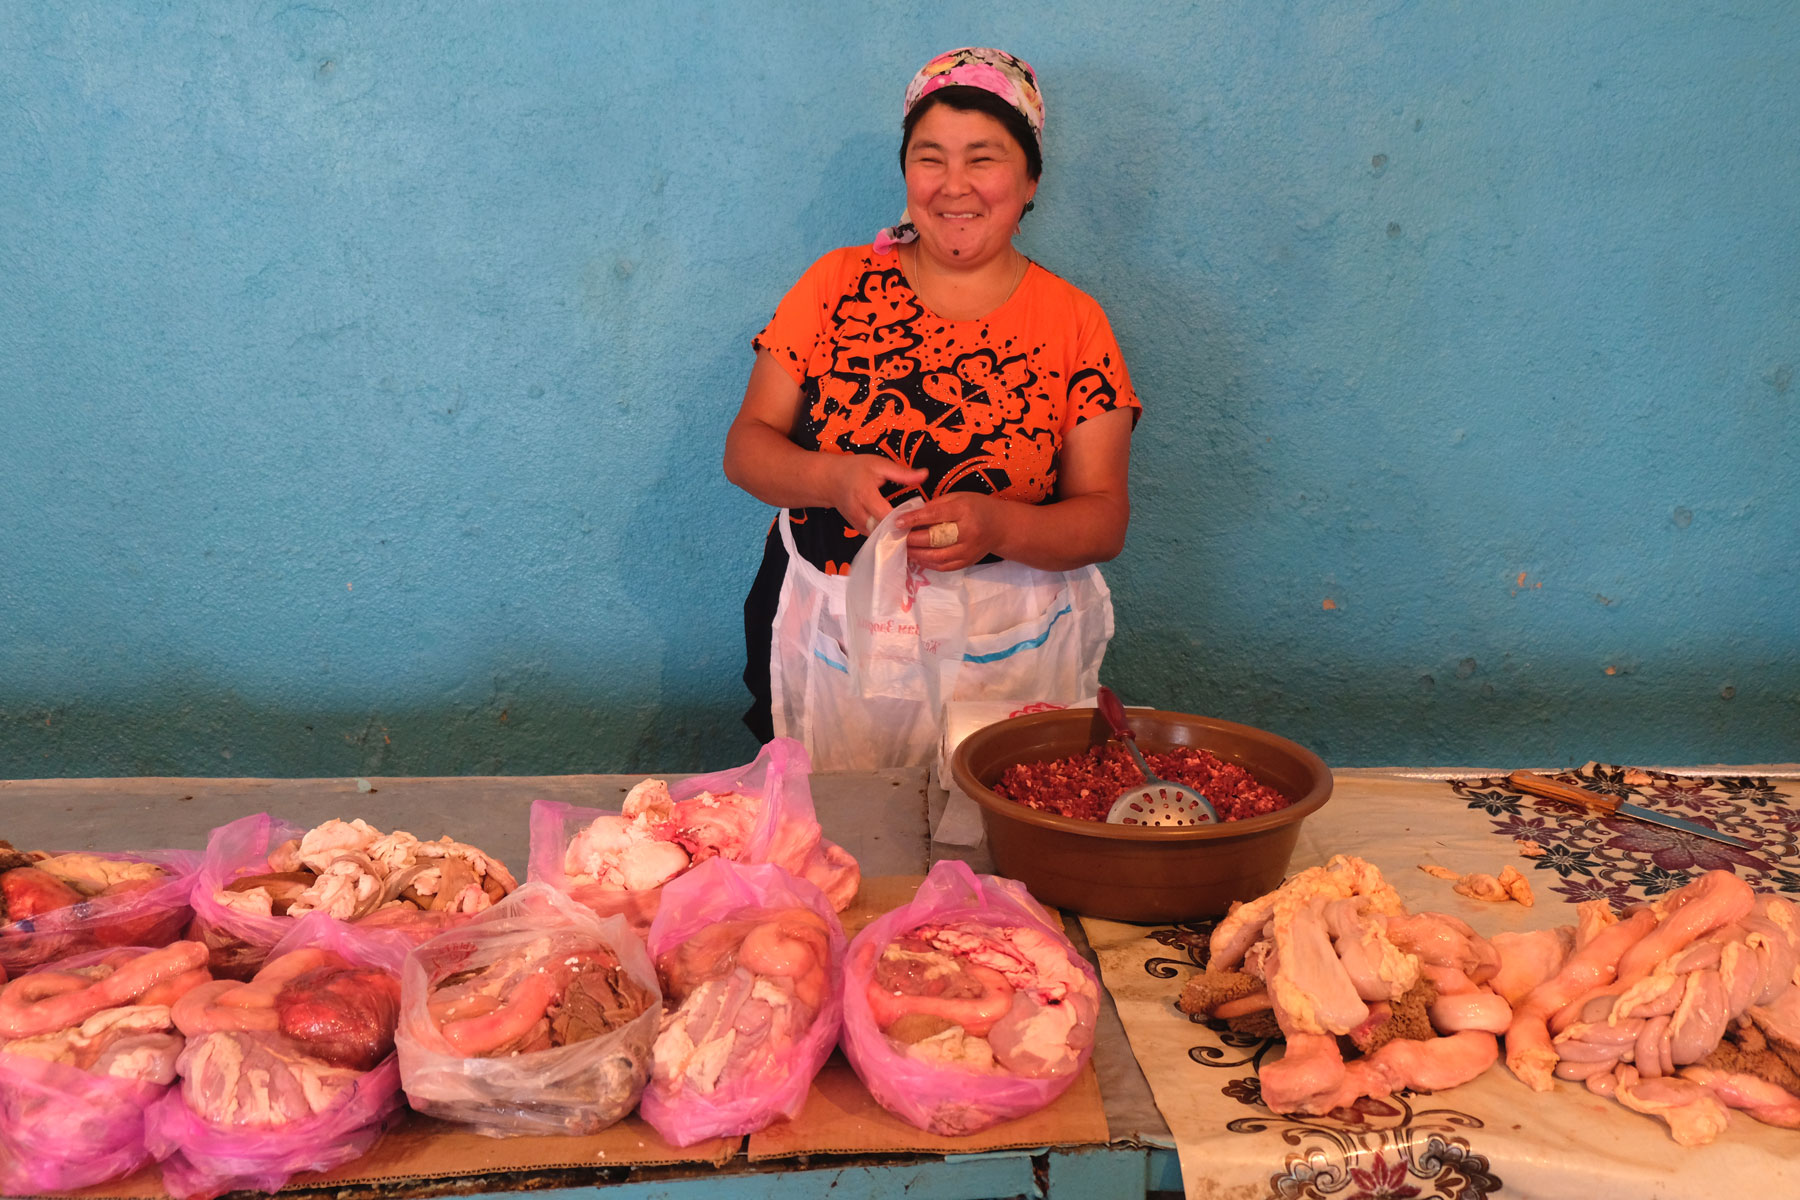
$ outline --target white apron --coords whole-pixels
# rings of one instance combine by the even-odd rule
[[[774,733],[803,742],[817,771],[926,765],[938,750],[944,705],[952,700],[1081,701],[1097,695],[1099,668],[1114,627],[1110,591],[1096,566],[1054,573],[1003,561],[945,573],[907,568],[903,533],[892,528],[893,516],[921,502],[914,500],[889,515],[859,550],[848,577],[827,575],[798,554],[785,511],[777,520],[789,561],[774,619],[770,666]]]

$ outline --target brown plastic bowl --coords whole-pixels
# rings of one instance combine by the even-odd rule
[[[1295,801],[1286,809],[1265,816],[1192,828],[1139,827],[1075,819],[1031,809],[995,794],[988,786],[1014,763],[1055,760],[1080,754],[1112,736],[1104,720],[1095,709],[1069,709],[1015,717],[981,728],[961,741],[950,762],[954,783],[980,805],[988,841],[998,873],[1020,880],[1043,903],[1081,914],[1135,923],[1165,923],[1222,915],[1234,901],[1250,899],[1274,889],[1284,878],[1303,820],[1330,798],[1333,779],[1323,760],[1297,743],[1253,727],[1195,715],[1153,710],[1127,710],[1128,722],[1145,754],[1186,746],[1207,750]]]

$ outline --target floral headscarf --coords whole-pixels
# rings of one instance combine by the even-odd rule
[[[1041,156],[1045,108],[1034,71],[1027,62],[997,48],[963,47],[936,56],[917,72],[906,89],[902,111],[903,121],[921,100],[940,88],[953,85],[973,87],[994,94],[1020,113],[1033,135]],[[874,240],[874,252],[883,254],[917,238],[916,230],[903,210],[900,222],[879,232]]]

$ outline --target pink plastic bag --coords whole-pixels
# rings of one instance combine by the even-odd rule
[[[167,1077],[149,1080],[118,1078],[19,1053],[0,1053],[0,1194],[22,1195],[84,1187],[129,1174],[151,1160],[144,1138],[145,1108],[168,1091]],[[77,970],[105,961],[119,966],[161,947],[114,947],[86,952],[45,966],[42,970]]]
[[[296,921],[286,917],[263,916],[230,908],[217,899],[217,893],[237,878],[265,872],[269,855],[281,843],[304,835],[304,828],[264,813],[244,817],[214,829],[191,889],[190,902],[194,914],[187,936],[206,943],[211,950],[210,967],[215,977],[247,980],[262,966],[273,946],[292,930]]]
[[[130,1174],[152,1159],[144,1138],[146,1108],[169,1090],[167,1085],[95,1075],[68,1065],[0,1052],[0,1194],[29,1195],[87,1187]]]
[[[20,974],[34,967],[98,948],[125,946],[160,947],[180,938],[191,916],[188,897],[202,857],[198,853],[182,850],[158,850],[135,852],[85,852],[106,860],[153,863],[170,873],[163,879],[136,890],[98,896],[24,920],[0,924],[0,976]]]
[[[236,1188],[276,1192],[298,1171],[326,1170],[364,1155],[379,1141],[388,1119],[403,1107],[397,1058],[390,1053],[378,1066],[362,1075],[332,1109],[275,1127],[215,1125],[191,1109],[180,1087],[172,1089],[146,1110],[145,1141],[153,1155],[163,1162],[163,1180],[172,1197],[205,1200]],[[377,968],[398,976],[411,942],[389,931],[366,931],[318,912],[285,923],[290,932],[267,951],[269,959],[310,946],[333,951],[353,966]],[[230,1035],[206,1034],[191,1040],[179,1066],[184,1067],[204,1039]]]
[[[543,883],[528,883],[457,930],[426,942],[408,955],[402,975],[402,1005],[397,1041],[403,1084],[414,1109],[489,1136],[593,1134],[619,1121],[637,1105],[650,1071],[651,1049],[662,1013],[661,994],[645,945],[620,916],[600,917]],[[642,1012],[615,1029],[566,1045],[509,1054],[466,1056],[457,1052],[427,1010],[436,984],[522,955],[526,964],[596,951],[608,951],[622,973],[641,987],[647,1002]]]
[[[219,892],[236,879],[267,872],[269,855],[284,842],[304,836],[309,830],[266,813],[244,817],[212,830],[203,860],[193,880],[190,899],[194,916],[187,936],[206,942],[212,951],[211,967],[215,977],[247,980],[260,968],[277,942],[289,935],[300,918],[285,916],[268,916],[232,908],[219,900]],[[466,921],[471,914],[419,911],[406,906],[388,906],[351,923],[360,929],[393,931],[415,945]]]
[[[1098,1009],[1099,979],[1066,938],[1052,916],[1016,880],[975,875],[965,863],[945,859],[933,868],[912,902],[873,921],[850,944],[845,984],[843,1050],[866,1087],[881,1105],[917,1127],[948,1136],[968,1134],[1038,1110],[1064,1092],[1090,1058]],[[1050,1075],[1018,1074],[993,1061],[989,1072],[920,1059],[899,1051],[877,1024],[870,997],[877,961],[896,939],[922,929],[956,928],[946,942],[960,947],[953,957],[1005,974],[1014,1003],[1061,1009],[1049,1015],[1068,1030],[1055,1044],[1062,1054]],[[1010,1029],[1024,1028],[1010,1010],[1004,1020]]]
[[[813,1080],[835,1046],[842,1020],[842,981],[846,940],[833,908],[818,888],[773,864],[745,865],[714,857],[666,885],[648,937],[648,949],[667,980],[668,955],[685,945],[699,963],[718,962],[719,971],[700,967],[693,981],[716,980],[712,1000],[740,994],[753,984],[771,989],[763,998],[752,994],[736,1009],[740,1026],[750,1017],[763,1019],[745,1028],[783,1029],[788,1013],[799,1011],[801,988],[819,987],[819,1002],[810,1020],[801,1028],[763,1035],[782,1040],[763,1043],[753,1057],[732,1063],[745,1045],[743,1029],[737,1029],[725,1070],[700,1082],[681,1074],[678,1060],[692,1053],[695,1043],[677,1010],[665,1021],[652,1078],[639,1113],[670,1143],[685,1147],[708,1137],[744,1135],[799,1113]],[[822,976],[748,971],[743,946],[755,920],[798,907],[816,916],[827,950]],[[816,952],[809,944],[790,965],[814,961]]]
[[[860,875],[854,857],[822,837],[810,792],[810,765],[805,749],[793,739],[778,738],[765,745],[755,760],[746,766],[690,778],[671,785],[670,796],[678,803],[706,792],[734,792],[761,797],[764,801],[735,861],[751,864],[773,863],[818,885],[839,912],[853,900]],[[528,880],[547,883],[601,915],[623,915],[642,935],[656,913],[662,888],[628,891],[591,884],[571,884],[565,872],[565,857],[573,837],[597,818],[619,812],[540,800],[531,805]]]

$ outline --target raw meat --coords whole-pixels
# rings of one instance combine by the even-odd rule
[[[1275,1112],[1329,1113],[1364,1096],[1382,1097],[1402,1088],[1433,1090],[1468,1082],[1496,1060],[1499,1033],[1512,1021],[1511,1005],[1489,985],[1503,965],[1496,949],[1466,924],[1443,913],[1406,914],[1397,895],[1371,863],[1339,855],[1322,867],[1300,872],[1273,892],[1237,906],[1213,929],[1207,970],[1186,984],[1178,1008],[1267,1037],[1270,1017],[1287,1044],[1285,1056],[1260,1068],[1262,1099]],[[1340,1036],[1365,1053],[1345,1062]]]
[[[176,1059],[184,1047],[184,1039],[175,1031],[167,1005],[130,1005],[106,1009],[67,1029],[0,1043],[0,1053],[60,1063],[99,1075],[166,1085],[174,1080]]]
[[[1734,1106],[1772,1124],[1790,1126],[1800,1120],[1800,1020],[1800,983],[1794,982],[1800,955],[1800,909],[1781,896],[1755,894],[1743,881],[1726,871],[1714,871],[1609,925],[1590,917],[1588,937],[1553,976],[1533,989],[1516,1012],[1507,1039],[1507,1063],[1529,1086],[1547,1091],[1555,1078],[1576,1081],[1637,1111],[1666,1121],[1676,1142],[1686,1145],[1710,1142],[1724,1129]]]
[[[677,1007],[666,1015],[654,1046],[653,1080],[667,1093],[690,1089],[705,1096],[724,1083],[785,1075],[792,1048],[822,1008],[830,981],[831,960],[828,931],[822,918],[804,908],[745,915],[723,922],[663,957],[666,999]]]
[[[1030,808],[1076,819],[1104,821],[1111,807],[1126,790],[1142,788],[1145,776],[1130,753],[1116,741],[1107,741],[1076,755],[1057,760],[1020,763],[1007,767],[993,786],[994,793]],[[1203,792],[1215,808],[1221,821],[1232,821],[1270,814],[1290,806],[1292,799],[1259,782],[1241,766],[1224,762],[1209,751],[1184,746],[1144,755],[1152,771],[1161,779],[1187,784]]]
[[[635,1107],[650,1071],[650,1050],[660,1012],[660,993],[645,949],[620,918],[599,918],[547,885],[532,882],[455,931],[428,940],[407,957],[403,973],[401,1019],[396,1039],[404,1086],[414,1109],[500,1136],[530,1133],[586,1134],[609,1126]]]
[[[358,1070],[370,1070],[393,1050],[400,995],[399,981],[390,973],[375,969],[328,965],[314,968],[300,975],[280,991],[275,1002],[279,1031],[328,1064]]]
[[[191,1039],[176,1065],[182,1077],[181,1098],[195,1115],[212,1126],[269,1129],[300,1121],[333,1108],[353,1087],[364,1072],[323,1063],[280,1034],[221,1031]]]
[[[299,915],[322,910],[345,921],[366,917],[390,905],[414,911],[480,912],[517,887],[516,882],[503,864],[474,847],[444,837],[428,843],[405,831],[384,834],[359,818],[351,821],[332,819],[276,847],[269,855],[266,871],[236,879],[216,893],[219,902],[238,911],[261,915]]]
[[[181,851],[157,851],[129,854],[19,852],[0,841],[0,970],[17,974],[44,963],[65,959],[102,946],[162,946],[178,937],[189,916],[188,893],[197,856]]]
[[[118,950],[90,965],[71,969],[44,969],[21,976],[0,988],[0,1039],[18,1039],[69,1028],[104,1010],[131,1003],[152,990],[182,977],[194,978],[193,972],[205,965],[206,948],[194,942],[179,942],[157,951]]]
[[[173,1029],[170,1005],[205,979],[205,948],[193,942],[157,950],[136,948],[93,951],[26,974],[8,984],[0,1005],[6,1011],[9,1034],[0,1035],[0,1190],[12,1194],[78,1188],[130,1172],[150,1158],[144,1139],[144,1111],[171,1083],[184,1040]]]
[[[776,738],[746,767],[685,780],[671,787],[661,779],[644,779],[631,789],[617,814],[544,800],[533,803],[530,878],[556,886],[599,915],[623,915],[640,931],[647,928],[660,902],[660,888],[713,857],[749,864],[773,863],[817,886],[840,912],[854,900],[861,874],[853,856],[823,838],[811,803],[806,750],[792,739]]]
[[[1068,1087],[1090,1056],[1098,1008],[1098,981],[1042,907],[1016,881],[974,875],[964,863],[947,860],[936,865],[911,903],[878,919],[858,935],[848,957],[843,1045],[852,1065],[878,1103],[918,1127],[955,1137],[1040,1109]]]

